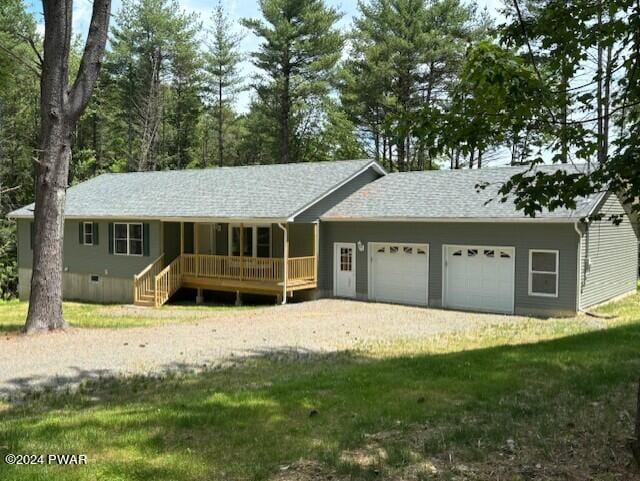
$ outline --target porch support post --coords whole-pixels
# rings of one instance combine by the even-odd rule
[[[195,221],[194,224],[194,243],[195,265],[195,276],[198,277],[199,273],[199,230],[198,225]]]
[[[183,255],[184,253],[184,222],[180,222],[180,254]]]
[[[288,267],[289,249],[288,228],[288,224],[284,225],[278,222],[278,227],[283,230],[284,238],[284,246],[283,253],[284,251],[283,262],[283,284],[282,305],[286,304],[287,298]]]
[[[319,221],[317,221],[313,224],[314,234],[314,280],[317,284],[318,278],[318,267],[319,245]]]

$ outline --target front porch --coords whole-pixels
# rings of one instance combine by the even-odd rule
[[[175,292],[183,287],[197,290],[199,300],[204,290],[254,294],[275,296],[278,302],[283,302],[296,291],[316,288],[318,265],[318,224],[278,224],[274,225],[201,223],[165,223],[163,227],[163,254],[134,277],[134,304],[159,307],[168,301]],[[179,252],[176,252],[175,233],[175,224],[179,225]],[[299,255],[293,257],[288,254],[292,251]]]

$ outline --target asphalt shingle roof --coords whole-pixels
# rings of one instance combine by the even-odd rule
[[[326,220],[361,219],[471,219],[475,218],[490,219],[527,219],[523,212],[516,210],[514,203],[510,201],[503,203],[498,200],[487,203],[490,199],[495,199],[501,185],[516,173],[523,171],[524,167],[501,167],[470,170],[449,170],[397,173],[389,174],[367,185],[325,213],[321,218]],[[552,212],[544,211],[535,217],[547,219],[576,219],[586,216],[602,196],[596,195],[589,198],[577,200],[577,210],[558,209]],[[538,166],[537,169],[551,172],[558,169],[558,166]],[[490,184],[486,189],[478,191],[476,186],[485,183]]]
[[[264,165],[191,170],[104,174],[68,189],[65,211],[67,217],[97,218],[101,217],[180,218],[285,219],[312,203],[334,188],[373,163],[369,160]],[[33,215],[33,203],[10,213],[9,217],[27,217]]]

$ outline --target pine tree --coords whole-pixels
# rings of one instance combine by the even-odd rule
[[[485,36],[488,22],[485,16],[477,15],[474,8],[458,0],[437,0],[429,3],[419,0],[371,0],[360,4],[353,34],[351,55],[345,64],[341,91],[343,104],[354,122],[372,137],[376,158],[381,159],[389,169],[410,170],[434,167],[433,152],[438,137],[420,132],[424,116],[438,120],[440,111],[448,104],[453,86],[456,82],[468,42]]]
[[[275,120],[275,129],[277,137],[277,159],[284,164],[301,158],[305,154],[301,137],[308,127],[311,116],[322,117],[315,107],[322,105],[323,99],[328,95],[335,72],[335,68],[341,54],[343,38],[335,26],[341,15],[334,9],[327,7],[322,0],[260,0],[259,4],[264,19],[244,19],[242,23],[262,40],[260,47],[253,55],[253,64],[263,72],[264,76],[255,86],[262,108],[267,109]]]
[[[242,80],[238,70],[242,57],[239,51],[241,36],[236,34],[232,33],[232,26],[223,8],[219,2],[213,14],[212,40],[206,55],[206,64],[208,87],[208,92],[212,96],[216,112],[215,122],[217,135],[218,149],[218,166],[225,166],[225,133],[227,120],[230,116],[224,114],[230,112],[233,121],[233,111],[232,106],[234,95],[242,90]]]

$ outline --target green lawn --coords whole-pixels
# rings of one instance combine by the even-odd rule
[[[136,308],[132,306],[93,304],[70,302],[64,302],[64,316],[71,327],[90,328],[124,328],[148,326],[179,322],[192,322],[205,318],[213,312],[235,309],[239,307],[223,306],[166,305],[159,309]],[[13,300],[11,301],[0,301],[0,332],[19,331],[24,325],[29,303]]]
[[[470,333],[444,336],[429,341],[364,345],[357,351],[326,356],[284,360],[254,359],[225,370],[159,379],[106,380],[87,385],[75,394],[41,394],[20,405],[0,404],[0,457],[7,453],[64,453],[89,454],[89,465],[76,467],[10,467],[0,463],[0,480],[309,480],[332,479],[475,480],[637,480],[625,444],[632,431],[637,381],[640,374],[640,295],[633,296],[602,310],[619,317],[609,320],[591,318],[530,320]]]

